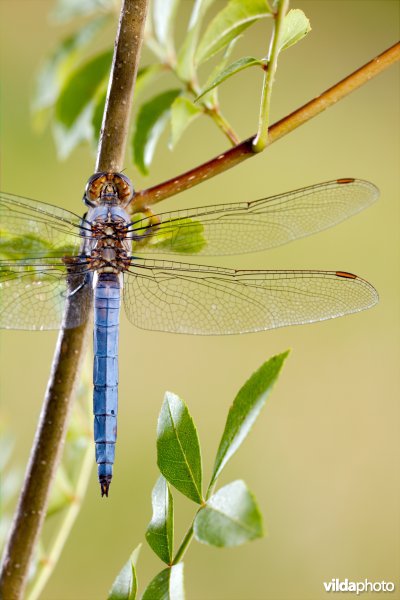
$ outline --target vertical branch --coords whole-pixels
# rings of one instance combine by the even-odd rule
[[[86,305],[91,302],[91,291],[86,287],[69,298],[53,361],[52,369],[21,493],[3,556],[0,574],[0,598],[6,600],[21,600],[23,594],[33,553],[44,521],[51,483],[56,472],[65,438],[69,413],[80,364],[89,335],[89,321],[74,329],[65,328],[71,315],[75,314],[81,304]],[[147,12],[148,0],[124,0],[122,7],[115,48],[113,64],[96,166],[96,170],[121,170],[128,131],[130,110],[143,36],[144,22]]]
[[[143,38],[145,21],[148,7],[148,0],[124,0],[121,10],[109,83],[101,131],[96,164],[96,171],[109,171],[118,172],[122,170],[129,127],[130,115],[136,78],[140,56],[140,50]]]

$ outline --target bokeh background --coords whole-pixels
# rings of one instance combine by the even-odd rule
[[[333,578],[396,582],[397,590],[390,598],[399,598],[400,496],[399,387],[399,70],[393,67],[334,107],[270,147],[264,154],[163,204],[162,209],[257,198],[340,177],[357,177],[371,180],[381,189],[380,203],[344,223],[320,234],[268,252],[224,259],[224,265],[255,268],[304,268],[348,270],[371,280],[380,293],[380,304],[370,311],[328,322],[250,335],[212,338],[163,334],[135,329],[123,315],[121,324],[119,432],[115,475],[109,500],[100,499],[94,468],[84,504],[61,559],[45,591],[42,600],[96,600],[103,598],[132,549],[142,540],[151,514],[150,493],[157,476],[155,442],[156,421],[165,390],[173,390],[185,399],[199,429],[206,476],[210,471],[229,405],[245,379],[269,357],[290,347],[292,352],[279,381],[251,435],[223,473],[220,484],[242,477],[254,492],[264,515],[267,538],[232,550],[220,550],[193,543],[185,559],[187,598],[202,600],[315,600],[324,597],[323,582]],[[42,60],[70,28],[54,25],[47,17],[54,3],[49,0],[1,0],[1,189],[56,204],[80,213],[83,187],[95,164],[89,147],[82,147],[63,163],[58,161],[49,129],[39,137],[33,130],[29,113],[35,75]],[[313,33],[281,57],[272,103],[273,121],[289,113],[394,43],[399,35],[399,3],[395,0],[299,0],[291,6],[302,8],[311,21]],[[1,333],[1,417],[16,439],[14,464],[26,465],[56,342],[57,332],[29,333],[18,331]],[[173,154],[160,146],[149,178],[140,177],[126,158],[127,173],[140,189],[170,177],[226,149],[226,141],[210,120],[192,125]],[[223,108],[243,139],[256,131],[260,73],[249,70],[222,86],[220,94]],[[270,26],[264,22],[248,31],[235,54],[262,56]],[[144,543],[139,564],[139,580],[143,586],[162,566]],[[177,543],[190,521],[192,504],[181,499],[176,503]],[[192,2],[183,0],[177,26],[182,28]]]

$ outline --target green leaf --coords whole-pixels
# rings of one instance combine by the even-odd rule
[[[228,59],[231,54],[233,49],[238,41],[242,36],[240,35],[230,42],[226,48],[223,54],[222,58],[217,65],[213,68],[208,77],[206,83],[202,87],[204,89],[215,80],[222,71],[223,71],[227,64]],[[205,94],[202,99],[202,104],[210,108],[218,107],[218,92],[217,88],[213,88],[213,89]]]
[[[74,18],[88,15],[96,11],[104,12],[113,10],[115,4],[115,0],[58,0],[54,10],[52,13],[52,17],[60,22],[67,21]]]
[[[187,98],[183,96],[178,96],[174,101],[171,107],[171,136],[170,145],[171,149],[174,148],[180,138],[185,130],[203,111],[191,101]]]
[[[138,95],[142,94],[154,81],[159,75],[166,71],[164,65],[157,63],[155,63],[139,69],[135,85],[135,100],[137,99]]]
[[[310,22],[301,9],[291,9],[284,18],[280,41],[280,51],[284,50],[293,45],[305,37],[311,30]]]
[[[161,472],[170,483],[183,494],[198,503],[202,503],[202,470],[200,448],[197,432],[191,416],[185,403],[176,395],[170,392],[166,392],[158,420],[157,439],[157,463]]]
[[[298,9],[294,9],[289,11],[284,20],[283,30],[281,39],[280,50],[284,50],[302,39],[311,29],[309,21],[302,11]],[[220,68],[214,77],[210,78],[195,101],[197,101],[230,77],[243,70],[253,66],[257,66],[262,67],[267,64],[267,59],[258,59],[254,57],[248,56],[239,59],[225,68]]]
[[[117,576],[109,593],[107,600],[135,600],[137,592],[137,585],[136,566],[141,548],[141,544],[139,544],[132,553],[130,557]]]
[[[35,89],[33,97],[32,107],[33,111],[38,112],[53,105],[55,102],[63,84],[72,67],[77,63],[80,53],[83,49],[106,22],[105,17],[100,17],[90,22],[79,29],[77,33],[69,36],[60,43],[43,64],[37,76]]]
[[[216,457],[212,476],[209,488],[210,489],[228,461],[237,450],[250,431],[262,408],[274,384],[278,377],[284,362],[288,355],[289,351],[283,353],[275,356],[261,366],[250,378],[239,391],[229,411],[224,431],[219,446]]]
[[[200,64],[210,58],[227,45],[243,31],[260,19],[266,17],[271,16],[271,11],[267,0],[230,0],[226,7],[219,12],[209,25],[197,49],[195,57],[197,63]]]
[[[158,224],[147,214],[139,212],[132,215],[132,224],[139,226],[145,231],[148,227],[153,227],[153,232],[157,231],[157,235],[143,236],[142,240],[137,240],[133,241],[133,247],[135,252],[142,250],[168,253],[172,252],[182,254],[195,254],[200,252],[207,244],[204,234],[204,227],[202,223],[189,218],[174,219],[174,225],[173,229],[168,221]]]
[[[154,0],[153,5],[153,18],[155,35],[157,40],[166,51],[171,51],[173,48],[173,27],[177,9],[178,8],[179,0]]]
[[[46,257],[56,257],[76,254],[76,249],[72,246],[63,243],[62,236],[60,236],[58,246],[56,240],[50,241],[36,234],[32,233],[21,235],[17,235],[5,229],[0,229],[0,258],[5,259],[22,259],[28,256],[34,256],[35,258]]]
[[[226,80],[234,75],[240,71],[248,68],[254,66],[260,66],[262,67],[264,63],[260,60],[253,57],[248,56],[239,59],[231,64],[227,67],[219,72],[216,78],[201,91],[200,95],[196,98],[196,102],[206,94]]]
[[[176,97],[182,92],[178,89],[173,89],[162,93],[156,96],[141,106],[136,121],[136,126],[132,142],[134,161],[139,170],[144,174],[148,174],[150,165],[154,154],[156,144],[167,122],[169,115],[171,106]]]
[[[168,484],[164,477],[160,476],[155,485],[152,492],[152,501],[153,515],[146,532],[146,539],[149,545],[162,561],[168,564],[172,563],[174,526],[173,519],[173,498],[170,492]]]
[[[195,0],[195,2],[191,15],[186,36],[178,54],[176,71],[180,79],[184,81],[191,81],[195,75],[194,57],[201,26],[205,13],[214,1],[215,0]]]
[[[63,160],[69,156],[73,149],[83,142],[94,142],[93,115],[94,107],[94,103],[92,100],[84,109],[72,126],[67,126],[57,120],[53,124],[53,134],[56,144],[58,159]]]
[[[39,257],[48,255],[46,254],[51,251],[51,244],[46,240],[34,234],[21,235],[21,236],[13,234],[5,230],[0,230],[0,256],[3,260],[9,258],[16,259],[20,259],[30,255]]]
[[[159,251],[164,247],[167,252],[172,250],[175,253],[192,255],[200,252],[207,244],[204,234],[204,226],[200,221],[196,221],[189,218],[175,219],[172,232],[169,222],[161,223],[157,235],[153,238],[150,237],[150,250],[152,246]]]
[[[219,547],[233,547],[263,536],[262,517],[257,505],[255,499],[243,481],[237,480],[223,487],[208,500],[206,506],[200,509],[194,520],[194,536],[200,542]]]
[[[70,128],[74,125],[84,109],[93,99],[99,87],[102,83],[110,68],[112,59],[113,52],[110,50],[94,57],[83,65],[78,67],[71,75],[63,87],[57,100],[55,108],[57,121],[65,127]]]
[[[142,597],[142,600],[184,600],[183,564],[182,562],[160,572],[150,583],[147,587]]]

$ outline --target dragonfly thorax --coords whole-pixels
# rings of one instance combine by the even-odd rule
[[[86,219],[90,224],[90,230],[87,234],[88,242],[87,248],[91,269],[100,272],[110,272],[119,273],[127,269],[130,263],[131,249],[131,240],[128,234],[130,223],[129,216],[121,206],[106,204],[102,204],[90,209]]]

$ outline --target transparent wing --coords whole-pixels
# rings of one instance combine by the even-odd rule
[[[180,333],[205,334],[228,334],[252,332],[290,325],[301,324],[328,319],[359,311],[373,306],[378,300],[377,292],[368,282],[352,274],[332,271],[244,271],[167,261],[137,260],[124,278],[124,304],[129,320],[140,328]]]
[[[134,253],[138,254],[142,249],[146,252],[215,255],[237,254],[268,249],[328,228],[362,210],[377,200],[380,191],[370,182],[354,179],[342,179],[320,184],[283,194],[250,202],[223,204],[159,214],[161,224],[151,223],[147,216],[138,219],[133,226],[134,236],[146,235],[143,241],[134,248]]]
[[[10,258],[19,259],[26,258],[54,257],[67,255],[73,256],[78,254],[82,239],[81,233],[81,218],[70,212],[52,205],[21,197],[1,192],[0,197],[0,254],[3,259]]]
[[[52,263],[43,264],[41,259],[21,261],[0,261],[0,328],[11,329],[39,330],[58,329],[61,325],[66,302],[70,299],[70,307],[68,313],[68,321],[63,323],[63,327],[76,327],[86,320],[91,303],[91,274],[83,265],[77,273],[68,273],[61,259],[53,259]]]

